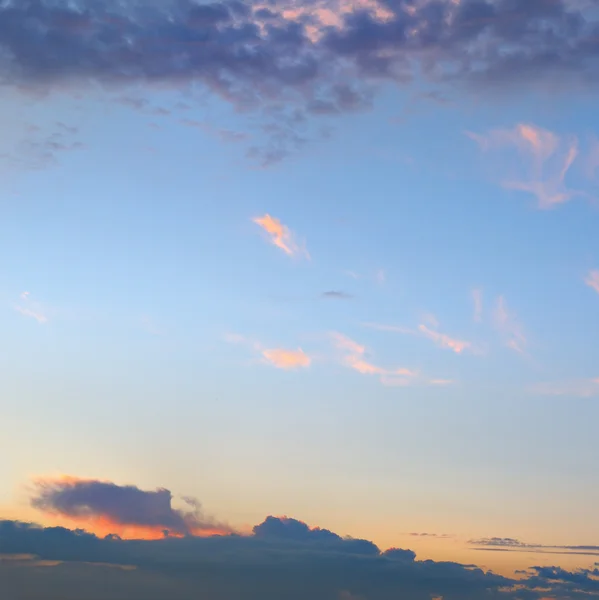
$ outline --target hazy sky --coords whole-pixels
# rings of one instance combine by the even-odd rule
[[[189,1],[68,2],[5,2],[0,9],[1,128],[0,325],[2,344],[0,388],[0,507],[4,518],[140,538],[175,529],[170,521],[141,519],[108,510],[101,482],[116,493],[114,503],[129,503],[125,485],[137,486],[140,500],[156,488],[171,490],[175,515],[186,515],[182,497],[198,498],[213,519],[205,530],[248,532],[269,515],[281,515],[388,547],[412,548],[422,558],[473,563],[504,574],[535,565],[590,568],[599,558],[598,367],[599,305],[599,146],[596,113],[599,60],[597,2],[556,0],[337,0],[196,3]]]

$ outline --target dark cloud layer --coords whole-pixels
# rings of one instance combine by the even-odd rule
[[[56,598],[85,600],[124,598],[131,600],[155,600],[166,597],[176,600],[211,598],[218,600],[273,600],[283,598],[291,600],[341,600],[345,598],[362,598],[370,600],[428,600],[439,595],[445,600],[572,598],[577,599],[599,597],[595,571],[589,570],[571,572],[555,567],[534,567],[518,582],[473,567],[450,562],[418,561],[412,551],[396,549],[381,553],[370,541],[357,546],[332,532],[310,528],[299,521],[269,517],[248,536],[186,537],[147,541],[126,541],[111,537],[100,538],[79,530],[73,531],[59,527],[47,528],[11,521],[0,522],[0,555],[22,555],[19,561],[4,561],[0,566],[0,597],[10,600],[29,597],[41,600]],[[136,570],[108,569],[106,564]],[[25,555],[35,556],[28,568]]]
[[[100,518],[115,525],[133,525],[163,530],[165,534],[196,534],[204,530],[211,531],[231,532],[230,528],[205,515],[198,501],[192,498],[183,499],[193,509],[188,511],[177,510],[172,507],[172,493],[166,489],[146,491],[132,485],[122,486],[109,482],[68,478],[56,480],[41,480],[36,483],[36,494],[31,500],[32,506],[44,512],[65,516],[75,520],[85,521],[91,518]]]
[[[379,17],[367,7],[344,13],[322,0],[302,3],[300,12],[282,14],[294,5],[283,0],[266,2],[233,0],[204,3],[187,0],[126,0],[118,3],[107,0],[8,0],[0,4],[0,79],[4,85],[49,89],[74,84],[100,84],[108,86],[151,83],[178,86],[198,83],[241,108],[262,107],[278,102],[297,102],[304,114],[333,114],[363,109],[372,103],[372,83],[383,81],[407,82],[417,73],[433,81],[453,81],[508,84],[544,80],[559,84],[565,81],[594,85],[599,75],[599,25],[593,14],[593,1],[586,10],[580,2],[561,0],[428,0],[379,0]],[[337,14],[338,27],[319,23],[316,8],[330,8]]]
[[[599,546],[595,545],[547,545],[526,543],[514,538],[490,537],[470,540],[469,544],[479,550],[503,552],[521,552],[582,555],[593,556],[599,556]]]

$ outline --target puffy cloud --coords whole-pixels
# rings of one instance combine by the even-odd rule
[[[172,493],[166,489],[146,491],[131,485],[122,486],[111,482],[65,477],[54,479],[38,479],[34,481],[35,494],[31,499],[31,506],[49,515],[54,515],[85,526],[96,532],[117,534],[122,537],[139,537],[148,538],[163,537],[167,535],[205,535],[217,533],[228,533],[232,531],[229,527],[204,515],[198,502],[190,497],[183,500],[192,508],[186,511],[172,508]]]
[[[598,75],[597,22],[592,3],[577,3],[570,0],[532,0],[523,4],[504,0],[441,0],[417,2],[413,0],[312,0],[301,5],[289,0],[271,2],[226,0],[201,5],[191,0],[165,0],[161,2],[111,2],[107,0],[73,3],[62,0],[30,0],[23,2],[4,2],[0,7],[0,76],[5,85],[42,91],[94,84],[110,89],[132,85],[203,86],[238,107],[271,111],[291,106],[287,115],[331,115],[369,107],[373,89],[380,80],[403,83],[418,75],[436,82],[475,84],[485,88],[500,85],[504,91],[541,81],[567,90],[573,82],[593,84]],[[292,146],[301,145],[302,139],[292,128],[281,128],[280,122],[273,138],[286,137]],[[283,156],[287,151],[284,141],[269,148],[265,161]]]
[[[296,242],[292,233],[287,226],[283,225],[280,220],[266,213],[264,216],[252,219],[259,226],[269,235],[272,243],[290,256],[294,256],[302,253],[309,258],[308,253],[300,248]]]
[[[278,349],[267,349],[262,352],[264,358],[275,367],[286,370],[309,367],[311,363],[311,359],[300,347],[296,350]]]
[[[158,600],[166,597],[176,600],[192,600],[199,597],[209,597],[218,600],[275,600],[283,597],[292,600],[337,600],[348,598],[383,600],[400,597],[406,600],[428,600],[441,597],[445,600],[507,600],[551,598],[577,600],[599,597],[595,570],[567,571],[558,567],[532,567],[517,580],[486,572],[471,565],[417,559],[413,550],[393,548],[382,553],[372,542],[344,538],[330,531],[311,527],[294,519],[269,517],[248,536],[193,537],[135,541],[98,537],[80,530],[71,530],[60,527],[44,528],[36,525],[0,520],[0,553],[30,555],[31,567],[44,562],[49,568],[28,568],[26,559],[13,567],[8,560],[0,564],[0,589],[4,597],[60,598],[64,600],[91,600],[121,597],[133,600]]]

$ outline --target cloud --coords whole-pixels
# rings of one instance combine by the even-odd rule
[[[591,270],[585,279],[585,283],[599,294],[599,270]]]
[[[421,600],[435,598],[470,600],[493,598],[497,600],[539,599],[547,597],[581,600],[598,596],[594,570],[567,571],[558,567],[532,567],[518,579],[503,577],[471,565],[418,559],[413,550],[397,548],[381,551],[370,541],[343,537],[329,530],[313,527],[295,519],[270,516],[245,536],[233,535],[202,538],[192,537],[134,541],[111,537],[101,538],[83,531],[0,520],[0,551],[9,554],[29,554],[33,561],[54,561],[55,566],[42,569],[11,566],[9,562],[0,564],[0,580],[9,597],[60,598],[64,600],[92,600],[99,597],[139,600],[189,600],[206,597],[227,600],[243,597],[252,600],[304,600],[340,600],[354,598],[381,600],[400,597],[406,600]]]
[[[438,347],[449,349],[458,354],[471,347],[470,343],[465,341],[452,338],[449,336],[431,329],[421,324],[418,329],[426,337],[432,340]]]
[[[599,396],[599,377],[596,378],[563,382],[547,382],[534,385],[530,389],[532,393],[544,396],[566,396],[584,398],[590,398]]]
[[[523,542],[515,538],[489,537],[469,540],[468,544],[477,549],[491,551],[505,551],[551,554],[571,554],[578,555],[595,556],[599,555],[599,546],[593,545],[548,545]]]
[[[310,366],[311,362],[311,358],[300,348],[296,350],[276,349],[267,349],[262,352],[263,357],[271,364],[280,369],[289,370],[300,368],[306,368]]]
[[[496,129],[483,136],[468,132],[469,137],[476,141],[484,151],[500,149],[504,147],[514,147],[518,152],[517,165],[525,164],[525,179],[506,179],[501,183],[505,188],[523,191],[534,195],[537,199],[539,209],[548,209],[568,201],[582,193],[567,188],[565,181],[566,176],[579,153],[577,137],[563,138],[554,133],[531,124],[518,124],[514,129]]]
[[[419,335],[431,340],[438,346],[442,348],[449,349],[458,354],[468,349],[472,349],[472,344],[466,341],[453,338],[448,335],[431,328],[432,327],[437,327],[438,323],[436,319],[433,315],[425,315],[425,319],[432,325],[429,327],[421,323],[416,329],[404,328],[406,327],[374,323],[363,323],[363,326],[380,331],[409,335]]]
[[[504,296],[499,296],[497,300],[496,307],[494,313],[494,325],[504,339],[506,346],[518,353],[524,354],[527,343],[527,339],[520,325],[513,314],[508,311],[507,305]]]
[[[483,294],[482,290],[478,289],[474,289],[472,292],[473,308],[474,306],[473,320],[478,323],[482,321],[483,303]]]
[[[96,532],[116,534],[122,537],[141,537],[145,538],[160,537],[167,535],[204,535],[218,533],[231,533],[230,528],[203,514],[200,504],[192,498],[183,499],[193,510],[179,510],[172,507],[172,493],[166,489],[146,491],[131,485],[123,486],[110,482],[69,477],[61,477],[56,479],[42,478],[34,481],[34,493],[30,505],[46,514],[63,518],[70,522],[83,525]]]
[[[345,300],[353,298],[353,295],[343,291],[332,290],[324,292],[323,291],[322,298]]]
[[[330,335],[335,347],[342,352],[341,360],[342,364],[363,375],[377,375],[383,385],[392,386],[390,387],[408,385],[414,382],[419,373],[410,369],[404,368],[387,369],[376,365],[370,362],[366,358],[366,347],[339,333],[333,331]]]
[[[14,308],[18,313],[25,317],[32,318],[40,324],[44,324],[48,322],[48,316],[44,307],[38,302],[31,300],[31,294],[26,291],[20,294],[20,303],[15,305]]]
[[[272,243],[290,256],[295,256],[301,253],[308,259],[309,255],[305,249],[301,249],[295,241],[292,232],[276,218],[272,217],[268,213],[261,217],[254,218],[253,222],[260,226],[270,237]]]

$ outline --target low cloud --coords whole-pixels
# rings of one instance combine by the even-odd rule
[[[253,218],[253,222],[260,226],[269,236],[271,243],[281,249],[289,256],[297,256],[303,254],[306,258],[310,258],[306,250],[301,248],[297,243],[293,234],[289,228],[281,223],[278,219],[267,214],[260,217]]]
[[[309,367],[312,361],[310,357],[300,348],[296,350],[278,349],[267,349],[262,351],[262,354],[266,361],[279,369],[290,370]]]
[[[208,535],[218,533],[232,533],[231,529],[204,514],[199,503],[193,498],[183,499],[192,508],[188,510],[179,510],[172,507],[172,493],[166,489],[147,491],[132,485],[119,485],[111,482],[69,477],[61,477],[56,479],[36,479],[33,484],[35,492],[31,500],[32,506],[47,515],[63,518],[70,522],[79,524],[96,532],[116,534],[122,537],[132,537],[153,538],[171,535]]]
[[[499,150],[506,147],[515,149],[518,154],[515,158],[515,164],[525,167],[521,178],[503,179],[502,184],[505,188],[526,192],[535,196],[540,209],[547,209],[564,203],[581,194],[581,192],[569,189],[566,184],[566,177],[579,152],[579,146],[577,137],[561,137],[554,133],[531,124],[518,124],[512,129],[498,129],[482,135],[469,132],[469,137],[477,142],[484,151]]]
[[[552,545],[529,543],[523,542],[515,538],[489,537],[469,540],[469,545],[476,549],[489,551],[514,552],[522,552],[550,554],[569,554],[591,556],[595,556],[599,555],[599,546],[595,545]]]
[[[246,536],[232,535],[200,538],[191,536],[158,540],[123,540],[110,536],[102,538],[84,531],[55,527],[45,528],[33,524],[0,520],[0,553],[27,555],[32,559],[0,563],[0,578],[3,593],[8,590],[8,597],[57,598],[64,600],[93,600],[100,597],[136,600],[193,600],[198,598],[268,600],[306,600],[390,599],[419,600],[438,598],[449,600],[478,600],[485,598],[504,600],[559,598],[578,600],[599,597],[595,569],[567,571],[558,567],[532,567],[515,580],[470,565],[419,559],[411,549],[393,548],[382,552],[372,541],[351,538],[286,517],[269,516]],[[47,568],[35,568],[36,564],[47,564]]]

